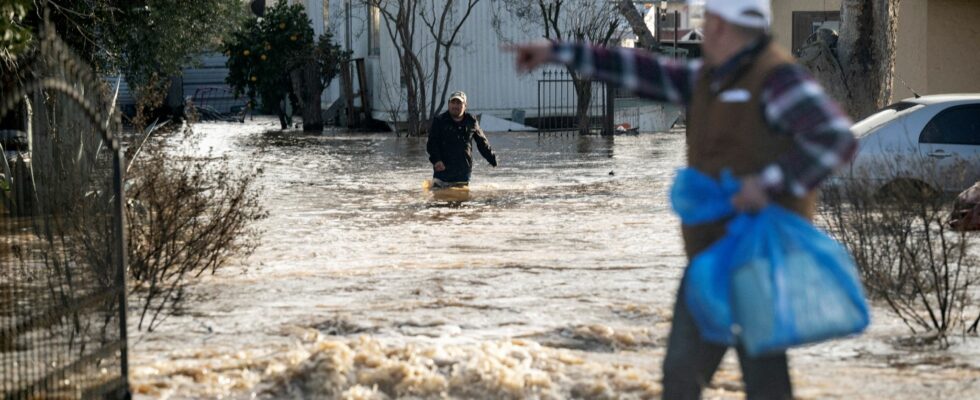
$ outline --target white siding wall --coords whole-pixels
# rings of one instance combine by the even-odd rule
[[[367,10],[360,0],[309,0],[313,1],[322,1],[328,8],[329,20],[326,28],[332,32],[334,41],[342,47],[347,50],[347,29],[349,20],[350,26],[350,50],[354,51],[353,58],[362,58],[368,56]],[[339,98],[341,93],[339,75],[325,90],[323,96],[324,104],[329,105]],[[347,11],[348,2],[350,3],[351,15],[348,20]],[[319,16],[322,18],[322,8]],[[369,82],[374,82],[369,76]]]
[[[480,2],[463,28],[457,41],[460,46],[453,49],[453,72],[448,91],[463,90],[468,94],[470,111],[477,114],[487,113],[506,118],[510,117],[512,109],[524,109],[529,117],[536,115],[537,99],[537,82],[541,72],[521,77],[515,72],[513,56],[498,50],[501,42],[495,29],[491,26],[492,2],[485,0]],[[365,58],[373,116],[377,119],[387,121],[391,119],[393,111],[397,111],[402,122],[405,118],[405,93],[401,87],[397,54],[384,26],[381,27],[381,55],[369,55],[369,11],[361,0],[290,0],[304,5],[317,36],[324,31],[323,6],[329,10],[326,28],[333,32],[335,41],[343,48],[347,48],[348,24],[350,33],[350,48],[354,58]],[[503,29],[507,39],[518,41],[530,40],[537,36],[526,34],[521,26],[505,23]],[[325,89],[322,100],[328,106],[341,96],[339,77]],[[431,68],[431,52],[419,51],[427,68]],[[419,27],[417,37],[422,42],[427,34],[424,27]],[[351,15],[348,19],[348,5]]]
[[[469,111],[475,114],[486,113],[509,119],[512,109],[524,109],[529,117],[536,115],[537,99],[537,82],[541,71],[529,75],[519,76],[515,70],[513,56],[500,50],[501,41],[491,24],[492,6],[491,1],[481,1],[463,27],[457,42],[461,46],[452,49],[453,71],[448,91],[462,90],[467,93]],[[389,121],[392,109],[401,111],[400,119],[404,120],[404,90],[394,84],[399,83],[397,53],[383,27],[381,55],[370,75],[375,88],[374,103],[374,118]],[[534,36],[524,33],[522,27],[505,23],[502,29],[506,39],[521,41],[531,40]],[[426,68],[431,68],[431,51],[418,51]],[[417,32],[417,37],[424,39],[427,33],[422,26]]]

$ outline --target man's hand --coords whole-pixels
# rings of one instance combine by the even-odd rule
[[[552,55],[552,42],[543,39],[523,44],[515,44],[500,46],[503,51],[515,53],[516,57],[516,67],[518,72],[523,73],[528,73],[550,60]]]
[[[444,164],[442,161],[438,161],[433,165],[434,169],[434,171],[439,172],[441,172],[445,170],[446,169]]]
[[[769,197],[761,180],[758,177],[752,176],[741,179],[741,189],[732,199],[733,206],[740,212],[755,212],[760,210],[766,206],[769,201]]]

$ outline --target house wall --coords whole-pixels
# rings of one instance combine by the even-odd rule
[[[921,94],[934,92],[931,84],[935,72],[927,61],[933,57],[934,47],[933,36],[929,31],[935,22],[942,26],[947,23],[936,19],[933,9],[940,2],[976,3],[980,7],[980,3],[973,0],[909,0],[900,3],[895,75],[892,102],[913,96],[910,88]],[[841,0],[773,0],[771,4],[773,13],[772,33],[776,42],[788,50],[792,45],[792,12],[797,11],[840,11]],[[975,14],[971,17],[963,16],[962,18],[973,18],[972,22],[978,20]],[[973,36],[960,36],[961,37],[978,37],[974,27]],[[944,12],[957,12],[952,9]],[[978,54],[975,49],[972,54]],[[966,27],[971,23],[964,23]],[[961,32],[962,35],[969,32]],[[940,50],[945,54],[946,50]]]
[[[980,92],[980,0],[929,0],[928,5],[928,38],[927,57],[928,93],[953,93]],[[910,1],[903,1],[902,6],[906,6]]]
[[[353,50],[352,58],[369,58],[368,64],[370,67],[370,59],[368,53],[367,12],[367,7],[363,4],[363,0],[312,0],[323,2],[328,9],[328,19],[326,25],[326,29],[333,33],[333,40],[344,49]],[[328,106],[341,97],[340,80],[339,75],[325,90],[323,96],[324,107]],[[348,47],[348,24],[350,33],[349,48]],[[348,6],[350,11],[350,18],[348,18]],[[322,8],[320,14],[322,19]],[[374,92],[369,89],[369,93]]]
[[[459,46],[452,50],[453,75],[448,86],[447,94],[459,89],[468,94],[468,111],[475,114],[487,113],[504,118],[510,118],[512,109],[524,109],[527,116],[536,116],[537,98],[537,81],[541,76],[541,71],[526,75],[518,75],[515,69],[513,56],[500,50],[501,40],[492,24],[494,9],[493,2],[481,1],[461,30],[457,42]],[[391,39],[383,32],[380,55],[369,72],[375,90],[373,97],[373,118],[391,122],[394,113],[398,114],[397,120],[405,120],[405,95],[400,83],[397,53]],[[524,27],[503,20],[500,30],[503,36],[507,39],[519,42],[527,41],[542,35],[543,31],[524,32]],[[431,53],[420,48],[416,49],[426,70],[432,70]],[[417,30],[417,39],[424,41],[427,33],[423,34],[424,26]],[[432,97],[431,84],[426,88],[428,95]],[[438,102],[447,101],[440,98]]]
[[[922,51],[930,46],[927,33],[928,19],[923,17],[927,15],[928,1],[921,0],[901,1],[899,12],[897,47],[895,74],[893,85],[892,103],[914,96],[913,89],[917,94],[923,95],[929,92],[927,65],[928,56],[927,51]]]
[[[771,0],[772,14],[772,27],[771,31],[775,41],[783,48],[789,50],[792,46],[792,13],[795,11],[840,11],[841,0]]]

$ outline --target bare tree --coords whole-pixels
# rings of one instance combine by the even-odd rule
[[[617,5],[589,0],[497,0],[498,10],[526,28],[525,31],[543,28],[543,38],[559,41],[585,41],[600,45],[607,45],[617,42],[621,37],[623,19],[619,13]],[[585,78],[577,71],[570,68],[566,68],[572,79],[576,94],[576,116],[579,121],[579,131],[588,131],[589,123],[588,112],[592,98],[592,81]],[[498,36],[504,36],[501,26],[501,17],[498,16],[494,24],[497,30]]]
[[[452,72],[452,50],[461,47],[458,42],[461,29],[481,0],[361,0],[371,7],[376,7],[384,20],[385,29],[396,51],[406,92],[407,104],[407,128],[410,135],[422,134],[427,129],[429,120],[443,110],[444,104],[441,99],[445,98]]]
[[[977,300],[975,286],[980,280],[980,263],[970,248],[975,245],[975,237],[955,229],[950,212],[951,200],[920,182],[905,178],[905,171],[916,171],[917,175],[927,177],[929,182],[943,182],[953,176],[966,176],[969,163],[951,170],[939,168],[925,156],[915,156],[901,159],[876,159],[873,168],[888,184],[879,188],[872,182],[859,177],[867,176],[864,169],[857,170],[853,178],[848,178],[822,192],[821,220],[838,240],[847,247],[857,263],[865,287],[872,298],[884,302],[907,326],[914,334],[925,333],[940,341],[941,346],[948,345],[947,337],[957,328],[972,329],[965,314]]]
[[[619,11],[633,31],[639,38],[639,47],[647,49],[652,49],[660,45],[646,24],[643,17],[638,10],[633,0],[619,0],[617,6]]]
[[[886,105],[892,95],[897,35],[898,15],[900,0],[843,0],[841,6],[841,29],[839,38],[832,38],[828,35],[816,35],[801,51],[801,63],[807,67],[835,99],[840,102],[848,113],[855,119],[866,117]]]

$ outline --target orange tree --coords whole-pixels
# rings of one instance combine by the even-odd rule
[[[227,62],[229,74],[225,81],[232,86],[236,96],[247,95],[252,103],[258,98],[264,111],[278,115],[283,130],[290,124],[291,118],[285,114],[284,101],[290,101],[295,108],[297,100],[291,89],[290,73],[308,62],[313,52],[313,30],[301,4],[287,5],[282,2],[266,10],[264,18],[250,19],[225,42],[224,47],[229,58]]]

